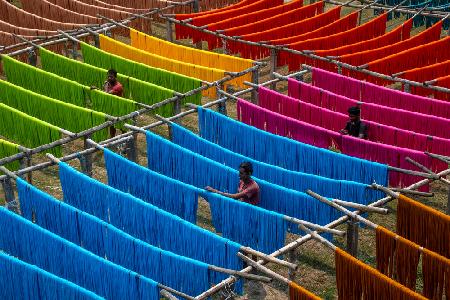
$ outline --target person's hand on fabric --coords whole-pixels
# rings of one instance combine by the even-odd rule
[[[339,131],[342,135],[343,134],[347,135],[348,133],[348,131],[344,129],[342,129]]]
[[[209,186],[207,186],[206,185],[205,190],[215,193],[219,192],[217,190]]]

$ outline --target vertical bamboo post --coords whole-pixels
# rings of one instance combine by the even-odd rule
[[[259,83],[259,69],[254,69],[252,72],[252,83],[258,85]],[[258,90],[255,88],[254,88],[251,93],[251,100],[253,104],[258,104]]]
[[[277,62],[278,50],[274,48],[272,48],[270,52],[270,79],[275,79],[274,71],[275,73],[277,70]],[[276,82],[275,82],[271,84],[271,89],[274,90],[276,89]]]
[[[71,39],[72,49],[72,55],[73,59],[77,59],[79,55],[78,52],[78,43],[76,41],[72,40]]]
[[[133,130],[132,137],[132,138],[127,141],[127,158],[132,161],[135,162],[137,162],[137,144],[138,132],[134,131]],[[133,126],[137,126],[137,122],[136,117],[133,117],[132,122]]]
[[[288,259],[290,263],[295,263],[295,249],[293,249],[288,252]],[[294,281],[296,275],[296,271],[290,268],[289,269],[289,279],[292,281]]]
[[[297,81],[299,81],[303,82],[304,81],[304,77],[303,73],[299,74],[294,76]]]
[[[227,40],[222,38],[222,44],[223,54],[229,54],[227,48]]]
[[[28,61],[30,65],[35,66],[37,65],[37,58],[36,49],[37,48],[33,47],[28,51]]]
[[[349,219],[347,222],[347,245],[346,249],[348,253],[355,257],[357,257],[358,249],[359,227],[359,223],[358,221],[353,219]]]
[[[405,83],[404,86],[404,91],[407,93],[411,93],[411,87],[409,83]]]
[[[218,105],[217,111],[222,114],[226,116],[227,114],[226,101],[222,102],[221,101]],[[223,90],[224,87],[223,84],[219,84],[221,85],[217,87],[218,89]],[[217,93],[217,94],[218,99],[222,98],[221,97],[220,93]],[[228,89],[230,87],[227,87],[227,91]]]
[[[32,154],[27,153],[24,159],[25,159],[26,168],[27,167],[31,167],[32,165]],[[27,173],[26,178],[26,179],[28,183],[32,184],[32,171],[31,171]]]
[[[100,48],[100,46],[99,35],[95,34],[93,36],[94,40],[94,44],[96,48]]]
[[[81,155],[78,157],[80,162],[82,172],[88,176],[92,177],[92,154],[84,154],[86,155]],[[86,141],[91,138],[91,135],[88,135],[84,137],[84,149],[86,149],[90,148],[90,144]]]
[[[342,74],[342,66],[340,65],[338,65],[338,74]]]
[[[14,201],[15,200],[14,196],[14,192],[12,186],[10,177],[8,177],[3,180],[2,181],[2,187],[4,191],[5,197],[5,205],[7,208],[9,203]]]
[[[166,35],[167,39],[169,42],[173,42],[173,36],[172,21],[169,19],[167,19],[166,24],[167,28],[166,29]]]

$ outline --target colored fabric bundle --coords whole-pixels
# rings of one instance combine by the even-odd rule
[[[171,252],[210,264],[240,271],[244,265],[236,254],[242,246],[227,239],[223,238],[143,201],[128,194],[115,189],[93,179],[75,170],[64,163],[59,163],[59,173],[64,196],[64,202],[99,218],[143,241]],[[213,273],[213,282],[217,283],[224,279],[225,275]],[[242,283],[238,283],[238,290],[242,287]]]
[[[20,152],[19,145],[15,144],[3,139],[0,139],[0,159],[3,158],[11,156]],[[11,170],[18,170],[20,166],[19,162],[17,159],[16,161],[3,165],[7,168]]]
[[[446,38],[405,50],[399,53],[392,54],[392,55],[368,62],[368,68],[369,70],[384,74],[392,74],[410,69],[416,67],[426,66],[432,64],[445,61],[450,59],[450,54],[448,50],[450,46],[450,37],[444,37]],[[387,81],[370,76],[368,80],[376,84],[383,83]]]
[[[450,258],[450,249],[448,246],[450,243],[450,217],[438,211],[402,195],[400,195],[398,199],[397,214],[397,234],[418,244],[447,258]]]
[[[207,140],[233,151],[260,161],[279,166],[286,169],[323,176],[328,178],[350,180],[369,184],[374,181],[380,184],[387,185],[387,166],[348,156],[328,150],[318,148],[260,130],[207,109],[198,108],[200,136]],[[356,173],[355,170],[361,170]]]
[[[340,56],[339,60],[346,63],[356,66],[359,66],[379,59],[383,59],[415,47],[435,41],[439,40],[442,26],[442,22],[438,22],[433,26],[408,39],[389,45],[379,48]],[[342,69],[345,75],[350,75],[353,77],[367,80],[366,75],[346,69]],[[403,61],[398,60],[394,64],[402,63]],[[395,71],[389,74],[397,73]]]
[[[208,289],[210,285],[208,265],[185,257],[179,256],[146,243],[129,235],[122,231],[97,218],[64,203],[37,189],[20,178],[17,182],[22,215],[27,219],[73,243],[78,245],[100,257],[107,257],[109,261],[136,272],[153,280],[182,292],[193,295],[197,295]]]
[[[9,83],[5,81],[0,81],[0,86],[3,92],[1,102],[9,106],[19,110],[25,113],[49,123],[73,132],[80,132],[106,122],[105,114],[47,97],[22,88]],[[97,140],[107,139],[107,130],[101,130],[92,135]]]
[[[119,56],[108,53],[85,43],[81,43],[81,47],[83,55],[84,62],[91,65],[106,69],[115,68],[119,73],[145,81],[182,93],[188,92],[201,86],[201,81],[193,78],[188,77],[175,73],[160,69],[155,68],[123,58]],[[201,99],[201,93],[185,98],[184,101],[199,104]]]
[[[156,282],[110,262],[74,244],[67,241],[56,235],[9,211],[4,208],[0,208],[0,223],[3,229],[9,227],[13,229],[5,231],[0,238],[0,248],[5,252],[20,259],[27,263],[32,264],[55,275],[70,281],[103,297],[110,299],[158,299],[159,291]]]
[[[365,102],[375,103],[380,105],[412,111],[436,116],[444,118],[450,118],[450,103],[429,98],[415,95],[361,81],[317,68],[312,68],[312,81],[313,85],[331,92],[351,98],[355,100],[362,100]]]
[[[440,77],[436,79],[436,85],[450,89],[450,75],[446,76]],[[450,96],[448,92],[446,92],[434,91],[434,96],[439,99],[446,100],[450,100]]]
[[[423,295],[430,299],[442,299],[443,294],[445,294],[447,300],[450,296],[450,260],[438,254],[427,249],[423,249],[422,256],[423,287]]]
[[[156,206],[170,213],[178,216],[192,223],[196,223],[198,200],[200,190],[181,182],[152,171],[133,162],[111,151],[105,149],[104,153],[106,169],[108,176],[108,184],[117,189],[130,194],[146,202]]]
[[[259,42],[262,41],[268,41],[277,38],[281,38],[287,36],[297,35],[305,33],[339,19],[340,11],[340,7],[337,7],[325,13],[321,13],[323,9],[322,2],[317,2],[299,9],[298,17],[302,19],[301,20],[288,25],[281,26],[262,31],[258,30],[253,33],[242,35],[240,39]],[[270,55],[270,49],[259,46],[245,44],[237,41],[229,40],[227,42],[227,50],[231,53],[240,53],[242,57],[255,59],[264,57]]]
[[[100,34],[100,48],[106,52],[120,56],[124,58],[139,62],[152,67],[174,72],[209,82],[213,82],[225,77],[225,71],[220,69],[210,68],[182,62],[146,52]],[[216,95],[216,87],[203,91],[204,96],[215,97]]]
[[[220,69],[231,72],[241,72],[252,67],[253,65],[253,61],[231,56],[197,49],[169,42],[131,29],[130,32],[131,46],[161,56],[187,63],[204,66],[204,67]],[[245,88],[243,82],[246,81],[251,81],[251,72],[227,82],[227,84],[234,84],[241,88]]]
[[[0,103],[0,118],[2,121],[0,124],[0,134],[5,137],[22,145],[31,148],[37,147],[41,145],[48,144],[61,138],[61,133],[59,128],[53,125],[35,118],[2,103]],[[48,151],[57,156],[61,156],[61,149],[58,145]]]
[[[13,25],[9,23],[2,20],[0,20],[0,30],[7,33],[13,33],[17,35],[26,36],[47,36],[56,35],[59,33],[55,30],[44,30],[36,28],[36,29],[22,27],[15,25]],[[19,40],[17,43],[21,42]]]
[[[398,236],[396,234],[381,226],[376,227],[376,249],[377,269],[382,273],[394,279],[411,290],[415,290],[416,284],[417,273],[420,255],[420,247],[406,239]]]
[[[289,283],[289,299],[292,300],[317,300],[322,299],[318,297],[292,281],[292,282]]]
[[[39,48],[42,68],[47,71],[89,87],[94,86],[101,88],[106,78],[107,70],[100,68],[56,54],[45,49]],[[118,70],[117,80],[123,85],[124,93],[124,97],[145,104],[151,105],[174,96],[173,90],[172,90],[122,74],[121,73],[122,70]],[[172,116],[173,104],[167,104],[155,111],[164,116]],[[103,111],[105,112],[114,115],[112,112]],[[126,101],[130,105],[130,101]],[[100,110],[95,108],[95,110]]]
[[[314,54],[324,57],[329,56],[337,56],[339,59],[339,56],[378,48],[393,44],[400,41],[406,40],[410,38],[410,33],[412,25],[412,19],[410,19],[404,23],[403,23],[391,31],[379,36],[372,39],[363,41],[356,43],[351,44],[328,50],[319,50],[314,52]],[[336,65],[320,60],[312,60],[314,66],[333,71],[336,70]]]
[[[351,199],[359,203],[368,204],[382,197],[381,193],[368,188],[366,185],[351,181],[329,179],[325,177],[283,169],[274,165],[267,164],[239,154],[203,139],[190,131],[176,124],[172,124],[172,141],[180,146],[228,166],[235,169],[242,161],[248,161],[252,163],[254,169],[253,176],[261,179],[284,187],[302,192],[310,189],[323,196],[332,198],[343,199]]]
[[[231,193],[237,193],[237,187],[238,171],[229,167],[224,166],[216,162],[172,143],[152,133],[147,132],[148,158],[148,164],[149,168],[166,175],[180,180],[200,188],[210,185],[219,190]],[[309,221],[323,225],[326,225],[334,219],[339,214],[306,194],[267,182],[258,178],[254,178],[260,188],[260,202],[259,206],[265,209],[296,218]],[[267,249],[261,250],[267,253],[271,253],[278,248],[274,245],[272,252]],[[292,232],[298,232],[297,227],[291,225],[290,228]],[[183,160],[183,165],[178,162]]]
[[[344,299],[355,300],[364,299],[368,300],[377,299],[427,299],[422,296],[409,289],[360,261],[339,248],[336,248],[335,253],[336,278],[338,294],[338,299]]]
[[[446,60],[448,61],[441,62],[427,66],[411,69],[403,72],[401,75],[402,78],[418,82],[423,82],[438,78],[450,74],[450,60]],[[436,96],[436,92],[430,89],[414,86],[410,86],[411,93],[420,95],[424,96],[428,96],[434,94],[436,98],[445,99],[447,98],[440,98],[437,94]],[[404,85],[402,87],[404,90]]]
[[[19,297],[23,299],[60,299],[99,300],[103,299],[95,294],[68,281],[43,270],[31,264],[28,264],[7,254],[0,252],[0,274],[2,281],[0,292],[1,299],[13,299]]]
[[[386,27],[387,14],[384,14],[368,22],[349,30],[326,36],[301,41],[289,44],[289,49],[300,50],[324,50],[331,49],[350,44],[353,44],[362,41],[371,39],[375,37],[383,35],[385,33]],[[312,59],[303,56],[295,55],[291,53],[283,51],[280,51],[278,63],[280,66],[287,64],[289,65],[289,70],[293,70],[298,68],[299,64],[304,63],[311,64]]]

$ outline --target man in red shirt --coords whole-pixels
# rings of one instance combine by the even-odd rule
[[[240,179],[238,187],[238,193],[232,194],[222,192],[208,186],[205,189],[211,192],[217,193],[226,197],[237,199],[244,202],[255,205],[259,204],[260,196],[260,190],[258,185],[251,177],[253,170],[252,164],[249,162],[242,162],[239,167],[239,179]]]

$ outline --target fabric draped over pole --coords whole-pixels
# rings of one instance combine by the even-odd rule
[[[0,139],[0,159],[3,158],[16,154],[22,151],[19,150],[19,145],[15,144],[3,139]],[[3,165],[7,168],[11,170],[18,170],[20,166],[18,161],[16,159],[16,161]]]
[[[304,288],[300,286],[293,282],[289,282],[289,299],[292,300],[317,300],[321,299]]]

